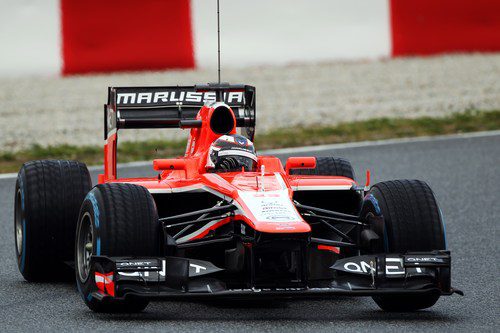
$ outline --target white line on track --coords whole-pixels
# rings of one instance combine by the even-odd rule
[[[258,155],[265,155],[269,154],[276,155],[280,154],[301,153],[313,152],[336,149],[335,150],[366,147],[390,145],[419,142],[442,141],[459,139],[478,138],[500,136],[500,130],[496,130],[494,131],[488,131],[456,134],[435,136],[428,136],[408,138],[404,138],[370,141],[364,141],[348,143],[330,144],[314,146],[296,147],[279,149],[275,149],[260,151]],[[152,161],[136,161],[138,162],[120,163],[118,165],[119,169],[152,165]],[[17,173],[7,173],[3,174],[0,174],[0,179],[13,179],[17,177]],[[102,170],[102,166],[90,166],[88,171],[95,171]]]
[[[496,136],[500,136],[500,130],[493,131],[488,131],[454,134],[449,135],[429,136],[416,137],[369,141],[362,141],[349,143],[329,144],[313,146],[296,147],[266,150],[258,153],[262,155],[267,154],[284,154],[306,152],[312,152],[336,149],[335,150],[345,149],[388,145],[419,142],[440,141],[460,139],[477,138]]]
[[[0,174],[0,179],[12,179],[17,177],[17,173],[3,173],[5,174]]]

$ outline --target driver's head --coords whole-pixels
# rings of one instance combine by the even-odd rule
[[[235,134],[233,135],[224,135],[220,137],[211,144],[206,166],[207,170],[218,172],[222,172],[241,171],[243,167],[245,171],[255,171],[257,167],[257,158],[253,143],[245,137],[240,135]]]

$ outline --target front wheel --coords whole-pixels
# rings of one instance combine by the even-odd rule
[[[150,257],[160,256],[160,226],[154,200],[146,188],[137,185],[116,183],[99,185],[93,188],[87,195],[82,205],[78,222],[75,246],[75,269],[78,289],[87,306],[95,312],[139,312],[145,309],[149,302],[143,299],[131,299],[119,300],[107,299],[100,301],[92,296],[92,292],[98,290],[93,272],[90,266],[91,255]]]
[[[417,180],[397,180],[382,182],[374,185],[365,198],[362,210],[362,217],[371,214],[384,217],[385,227],[383,248],[386,253],[404,253],[408,251],[429,251],[446,249],[446,242],[443,222],[437,202],[431,189],[425,182]],[[407,296],[377,296],[373,298],[377,305],[385,311],[413,311],[430,307],[436,303],[440,296],[438,293],[429,295]]]

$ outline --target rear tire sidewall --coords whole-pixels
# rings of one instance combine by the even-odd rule
[[[14,225],[15,247],[16,257],[19,269],[22,275],[28,280],[30,275],[29,269],[30,265],[26,265],[27,255],[27,251],[30,250],[26,248],[28,232],[25,217],[25,192],[23,184],[24,180],[24,170],[21,170],[17,178],[15,190],[15,208]],[[19,237],[18,232],[22,232],[22,236]]]
[[[16,181],[14,211],[14,227],[15,251],[19,271],[27,281],[32,282],[66,282],[73,281],[72,276],[72,269],[58,258],[51,257],[48,253],[44,253],[43,246],[39,239],[48,237],[45,235],[40,235],[40,232],[48,232],[45,230],[40,230],[35,224],[37,219],[32,217],[38,213],[29,203],[30,198],[30,194],[26,187],[27,182],[25,168],[21,168]],[[19,244],[17,232],[19,225],[22,229],[21,244]]]
[[[38,160],[24,163],[20,169],[17,177],[14,196],[14,229],[15,251],[19,271],[26,280],[32,282],[46,282],[73,281],[73,270],[70,264],[74,257],[74,238],[79,210],[83,199],[91,187],[91,179],[85,164],[76,161],[58,160]]]

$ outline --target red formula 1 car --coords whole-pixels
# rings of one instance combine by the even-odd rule
[[[15,212],[16,247],[20,272],[28,281],[62,278],[73,259],[78,289],[88,307],[95,311],[142,311],[152,299],[184,300],[208,298],[264,298],[333,297],[337,295],[370,296],[384,310],[410,311],[430,307],[442,296],[460,292],[450,287],[450,254],[446,249],[444,224],[433,193],[425,182],[414,180],[401,180],[378,183],[372,187],[357,185],[350,162],[340,158],[291,157],[283,164],[277,157],[257,156],[252,143],[255,123],[255,87],[243,85],[218,84],[202,86],[111,88],[105,110],[104,174],[99,175],[98,185],[92,188],[89,174],[84,164],[71,161],[36,161],[25,163],[19,173],[16,189]],[[158,173],[158,177],[119,179],[116,164],[118,130],[127,128],[190,128],[190,134],[185,155],[175,159],[155,159],[151,165]]]

